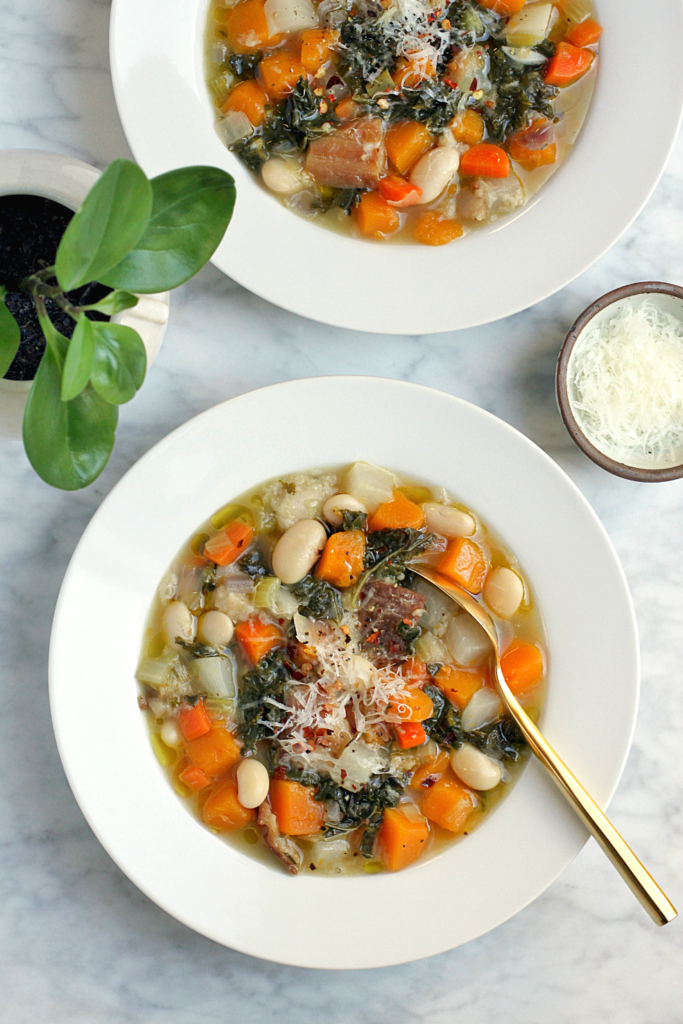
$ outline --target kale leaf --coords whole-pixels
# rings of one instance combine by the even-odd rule
[[[267,148],[278,145],[284,148],[303,150],[309,140],[325,134],[330,130],[324,126],[337,120],[335,115],[328,111],[320,113],[320,99],[314,95],[313,91],[305,78],[301,78],[275,110],[268,113],[264,122],[263,135]]]
[[[515,763],[522,757],[527,745],[523,735],[512,718],[506,717],[495,723],[468,734],[467,739],[487,754],[495,758]]]
[[[311,205],[311,208],[320,212],[325,213],[332,209],[341,209],[345,214],[350,215],[353,209],[358,203],[362,194],[365,190],[358,188],[338,189],[340,188],[330,188],[330,195],[318,195]],[[356,513],[356,515],[365,515],[362,513]]]
[[[239,731],[243,743],[242,752],[253,751],[259,740],[272,738],[275,734],[275,726],[285,720],[288,713],[283,709],[271,703],[267,698],[272,698],[281,703],[286,687],[291,683],[291,677],[285,665],[287,655],[285,649],[281,648],[268,653],[259,661],[258,665],[244,676],[240,688],[238,709],[240,718]]]
[[[369,573],[364,575],[362,582],[365,583],[368,576],[372,575],[383,581],[397,583],[404,580],[407,569],[407,563],[429,548],[434,540],[433,534],[426,534],[412,528],[374,531],[367,536],[364,564]]]
[[[212,563],[204,567],[201,574],[201,592],[205,594],[216,589],[215,574],[216,566]]]
[[[405,643],[407,653],[413,654],[415,641],[421,636],[422,631],[419,625],[411,625],[400,620],[396,625],[396,631]]]
[[[529,122],[531,113],[536,112],[551,119],[555,117],[552,101],[559,91],[556,87],[546,84],[543,77],[545,65],[526,66],[518,63],[506,55],[501,46],[492,39],[489,48],[490,67],[489,78],[495,90],[495,103],[493,107],[477,105],[484,117],[491,140],[498,143],[503,142],[512,132],[525,127]]]
[[[428,684],[424,686],[424,691],[431,699],[434,706],[434,712],[432,717],[422,723],[425,731],[428,736],[443,746],[458,748],[462,745],[465,739],[459,714],[453,706],[435,686]]]
[[[325,835],[332,836],[349,832],[365,824],[366,828],[360,844],[360,852],[367,858],[372,857],[372,848],[386,808],[397,806],[407,785],[408,777],[401,775],[376,775],[371,778],[367,785],[355,792],[351,792],[336,784],[329,778],[321,781],[315,797],[316,801],[333,800],[339,804],[343,814],[342,821],[335,823],[327,823],[322,826]]]
[[[340,594],[333,586],[326,582],[309,575],[290,588],[299,601],[299,613],[314,619],[342,619],[343,609]]]
[[[450,86],[439,80],[424,80],[416,88],[406,90],[399,95],[386,97],[389,103],[387,115],[390,122],[408,119],[422,123],[434,131],[442,130],[456,115],[461,95],[461,91]]]
[[[443,18],[447,18],[451,25],[449,34],[451,42],[459,49],[473,46],[476,42],[485,39],[489,30],[494,27],[498,19],[493,13],[478,6],[476,10],[468,3],[463,0],[455,0],[448,7]]]
[[[363,531],[368,516],[367,513],[345,509],[341,511],[342,524],[339,529],[345,531]]]
[[[365,83],[372,81],[383,71],[393,69],[396,58],[394,50],[376,15],[367,17],[360,14],[350,18],[341,26],[341,51],[339,61],[339,67],[341,76],[354,93],[364,91]]]
[[[196,657],[201,658],[219,656],[219,652],[216,647],[197,641],[187,641],[180,637],[176,637],[176,643],[184,649]]]
[[[264,561],[263,554],[258,550],[253,550],[241,558],[238,562],[239,569],[253,579],[257,579],[269,574],[268,569]]]
[[[257,52],[255,53],[241,54],[235,53],[229,54],[226,59],[226,63],[235,74],[242,78],[255,78],[257,66],[263,57],[263,52]]]

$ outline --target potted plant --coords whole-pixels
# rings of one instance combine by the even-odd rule
[[[214,167],[184,167],[149,180],[137,165],[127,160],[117,160],[96,180],[61,235],[53,264],[47,265],[27,246],[35,267],[19,279],[12,279],[11,262],[0,261],[8,278],[0,282],[0,379],[23,354],[31,315],[44,340],[33,379],[24,383],[23,439],[28,458],[39,475],[49,484],[69,490],[85,487],[101,473],[114,446],[119,405],[131,400],[140,387],[163,334],[169,291],[191,278],[205,265],[221,241],[232,214],[235,195],[233,177]],[[0,404],[12,390],[10,381],[2,381]]]

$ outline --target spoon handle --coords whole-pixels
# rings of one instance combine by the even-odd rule
[[[509,689],[497,660],[496,667],[496,680],[508,710],[514,718],[533,752],[544,765],[560,790],[621,875],[634,894],[657,925],[661,926],[670,922],[677,916],[677,911],[626,842],[533,723]]]

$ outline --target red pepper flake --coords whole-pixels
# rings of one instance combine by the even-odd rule
[[[380,635],[380,631],[375,631],[367,637],[365,642],[374,644],[379,642]]]
[[[412,619],[406,618],[402,619],[402,621],[404,624],[409,625],[409,626],[413,624],[412,621]]]
[[[344,781],[347,776],[347,772],[343,769],[341,769],[341,774],[340,772],[341,777],[341,780]]]
[[[273,777],[276,779],[281,780],[286,778],[286,772],[284,767],[280,766],[275,771]]]
[[[447,78],[443,80],[446,85],[447,85],[453,89],[457,89],[458,85],[451,80]]]
[[[477,79],[473,77],[470,87],[470,91],[475,91],[477,88]]]
[[[494,107],[494,101],[490,100],[486,101],[485,102],[485,106],[490,109]]]

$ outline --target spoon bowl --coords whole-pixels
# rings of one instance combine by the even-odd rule
[[[493,678],[496,689],[506,710],[516,723],[533,753],[544,766],[571,806],[617,869],[642,905],[657,925],[662,926],[677,917],[677,911],[643,865],[592,798],[554,750],[527,714],[508,686],[502,670],[499,637],[495,622],[484,606],[462,587],[428,566],[411,564],[411,571],[431,583],[450,598],[482,627],[489,637],[492,645]]]

